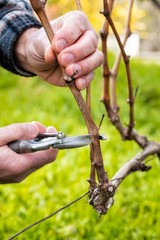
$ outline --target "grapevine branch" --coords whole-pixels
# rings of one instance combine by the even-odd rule
[[[82,11],[82,6],[80,0],[76,0],[77,8],[79,11]]]
[[[151,155],[159,155],[160,153],[160,143],[159,143],[152,141],[148,144],[148,146],[135,156],[124,164],[114,176],[111,180],[116,189],[117,189],[123,179],[131,173],[139,170],[143,171],[147,171],[151,169],[151,166],[146,166],[143,162],[145,159]]]
[[[106,80],[106,77],[104,73],[103,75],[104,81],[104,86],[103,95],[101,100],[105,105],[108,115],[108,116],[112,123],[116,127],[120,134],[123,140],[130,140],[134,139],[138,144],[140,146],[143,148],[147,145],[148,141],[146,137],[142,136],[139,135],[134,128],[130,131],[125,127],[122,125],[119,114],[118,115],[119,109],[119,107],[117,103],[116,90],[116,80],[120,63],[122,52],[121,54],[121,50],[118,54],[113,67],[112,70],[109,69],[107,55],[107,48],[104,48],[103,46],[107,45],[103,38],[103,36],[104,36],[108,35],[109,23],[110,22],[105,19],[105,23],[103,28],[100,33],[101,35],[102,41],[102,50],[104,54],[105,58],[105,63],[104,61],[103,69],[106,69],[106,72],[110,72],[109,73]],[[121,48],[124,49],[125,44],[127,40],[131,33],[130,26],[131,17],[131,13],[133,5],[134,0],[129,0],[128,14],[127,17],[124,36],[123,45],[121,42]],[[110,81],[110,76],[112,79],[112,84],[111,88],[112,96],[112,106],[105,100],[110,98],[109,84],[105,83]],[[112,11],[114,1],[110,1],[109,4],[109,11],[110,11],[109,16],[111,13],[111,9]],[[105,0],[104,3],[105,9],[108,9],[108,7],[105,6],[107,2]],[[105,13],[104,9],[101,13]],[[120,41],[119,35],[118,37],[119,41]],[[135,101],[135,97],[134,95],[134,99]],[[130,69],[129,71],[126,72],[130,72]],[[115,34],[118,35],[118,33]],[[107,42],[107,37],[106,40]],[[129,86],[128,89],[130,88]]]
[[[82,114],[88,129],[89,134],[91,134],[91,140],[92,140],[90,152],[91,164],[91,172],[89,181],[90,183],[90,198],[89,202],[100,215],[105,214],[109,208],[113,203],[113,197],[117,188],[123,179],[129,174],[134,171],[141,170],[145,171],[151,169],[141,162],[143,162],[145,158],[153,154],[159,154],[159,144],[148,140],[147,137],[139,135],[134,128],[134,105],[135,97],[133,94],[133,90],[129,62],[129,58],[126,54],[124,48],[126,41],[130,34],[130,26],[131,12],[133,4],[133,0],[129,0],[128,14],[126,24],[124,41],[122,43],[111,17],[111,12],[114,4],[114,0],[109,0],[111,1],[104,0],[104,8],[101,12],[106,18],[101,34],[102,40],[102,48],[105,59],[103,67],[104,85],[104,91],[102,101],[105,103],[108,115],[112,122],[120,133],[123,140],[133,140],[144,150],[125,164],[115,175],[110,182],[104,168],[102,155],[99,140],[99,128],[95,124],[91,116],[91,112],[84,101],[80,92],[76,87],[72,77],[66,76],[64,68],[61,66],[64,81],[67,83],[75,99]],[[129,105],[129,123],[127,127],[124,127],[121,122],[118,113],[119,108],[118,107],[116,97],[116,75],[117,76],[121,55],[122,55],[125,64],[129,97],[128,101]],[[109,26],[111,26],[121,51],[118,56],[112,71],[109,70],[107,58],[107,47],[106,43],[108,35]],[[33,8],[39,17],[51,43],[54,35],[54,34],[45,12],[45,2],[37,0],[35,1],[31,0]],[[114,75],[115,79],[112,79],[112,88],[113,106],[110,102],[110,94],[109,87],[110,76],[113,76]],[[99,185],[97,187],[95,180],[95,168],[98,176]],[[77,0],[77,5],[79,10],[82,11],[81,5],[79,0]]]
[[[160,155],[160,144],[149,140],[144,136],[139,135],[134,128],[134,104],[135,98],[133,91],[129,62],[129,58],[125,52],[124,47],[127,40],[131,32],[130,30],[131,12],[133,4],[133,0],[129,0],[128,12],[123,43],[121,41],[111,16],[114,0],[109,0],[111,1],[104,0],[103,5],[104,9],[100,12],[105,16],[105,22],[101,31],[102,43],[102,48],[105,58],[103,67],[104,87],[104,91],[102,99],[106,107],[108,116],[121,135],[123,140],[134,140],[142,149],[142,151],[126,163],[115,175],[110,181],[104,169],[102,156],[99,139],[99,129],[94,122],[91,116],[91,112],[89,108],[82,97],[81,93],[77,89],[74,82],[73,76],[70,77],[66,75],[63,67],[61,66],[64,81],[67,83],[73,95],[82,114],[88,129],[89,134],[91,134],[91,140],[92,140],[90,152],[91,163],[90,186],[89,202],[100,215],[106,214],[108,210],[113,204],[113,197],[117,188],[125,177],[129,175],[129,174],[138,170],[145,171],[149,170],[151,166],[147,166],[142,162],[149,156],[155,154]],[[128,92],[129,98],[127,102],[129,103],[129,123],[127,127],[124,127],[121,122],[118,112],[119,112],[119,108],[117,104],[116,93],[116,80],[121,56],[122,56],[125,64],[127,79]],[[106,43],[110,26],[111,27],[119,46],[121,52],[118,55],[114,66],[113,67],[112,72],[109,68],[107,57],[107,45]],[[35,0],[31,0],[33,8],[39,17],[51,43],[54,36],[52,28],[48,20],[45,10],[45,5],[46,1]],[[112,77],[112,87],[111,85],[112,93],[112,105],[110,99],[110,77]],[[95,181],[95,168],[97,173],[99,183],[98,187]],[[79,0],[77,0],[77,5],[79,10],[82,11],[81,5]],[[90,96],[88,98],[90,101]]]
[[[143,150],[124,164],[113,177],[110,182],[104,168],[102,155],[99,140],[99,130],[101,123],[98,128],[91,117],[90,96],[90,86],[87,90],[86,96],[86,104],[80,92],[76,87],[74,81],[73,76],[70,77],[65,74],[65,69],[60,65],[63,76],[63,79],[68,85],[74,97],[86,123],[92,141],[90,151],[91,164],[90,185],[89,191],[67,205],[61,208],[52,214],[36,222],[25,228],[8,239],[9,240],[13,239],[34,226],[50,218],[79,200],[89,194],[89,202],[100,215],[106,214],[108,210],[113,204],[113,198],[116,191],[123,180],[130,174],[136,171],[146,171],[150,170],[151,166],[146,166],[144,162],[150,155],[160,156],[160,143],[148,140],[146,136],[140,136],[134,128],[134,106],[135,96],[133,95],[133,91],[131,77],[129,62],[129,58],[126,54],[124,48],[127,40],[131,33],[130,29],[131,13],[134,0],[129,0],[128,13],[126,23],[123,44],[121,41],[111,17],[112,7],[113,9],[114,0],[109,0],[111,1],[104,0],[103,5],[104,9],[100,12],[105,16],[105,21],[102,29],[100,33],[102,40],[102,50],[104,54],[103,74],[104,82],[104,90],[101,102],[105,104],[108,116],[112,123],[121,135],[123,140],[134,140]],[[119,116],[119,108],[117,103],[116,88],[116,80],[120,63],[121,57],[122,56],[125,63],[129,96],[128,104],[129,102],[130,119],[127,127],[123,126]],[[51,43],[54,36],[54,33],[46,15],[45,8],[46,0],[30,0],[33,8],[39,17]],[[106,44],[109,32],[109,26],[111,27],[119,45],[120,49],[112,69],[110,71],[107,56],[107,44]],[[80,0],[76,0],[78,10],[82,11]],[[98,187],[95,181],[95,168],[97,173],[99,183]],[[110,90],[110,77],[112,81],[111,89],[112,103],[111,105]]]
[[[129,103],[130,107],[130,121],[128,125],[128,136],[130,136],[133,128],[135,124],[134,121],[134,98],[132,86],[131,76],[129,64],[129,58],[126,54],[122,43],[121,42],[120,38],[114,24],[110,14],[110,10],[109,8],[108,1],[106,0],[103,1],[104,8],[105,9],[99,12],[104,15],[109,23],[115,36],[121,51],[123,59],[125,64],[127,77],[128,84],[129,98],[127,101]]]
[[[90,114],[91,112],[91,84],[89,84],[86,90],[86,101],[87,109],[88,107]],[[76,0],[77,9],[80,11],[82,11],[82,6],[80,0]]]
[[[102,101],[105,105],[107,112],[108,116],[112,123],[116,128],[121,135],[123,140],[134,140],[143,150],[135,156],[130,160],[125,163],[114,176],[110,181],[114,186],[113,192],[113,196],[109,197],[106,201],[105,207],[106,211],[112,206],[113,202],[113,197],[118,187],[123,180],[130,174],[138,170],[143,171],[148,171],[152,166],[146,166],[144,162],[146,158],[151,155],[160,156],[160,143],[148,140],[146,136],[139,135],[134,128],[134,109],[133,107],[138,87],[136,90],[135,97],[133,94],[131,78],[129,63],[129,58],[124,51],[124,47],[127,40],[131,33],[130,29],[131,13],[133,5],[133,0],[129,0],[129,5],[123,43],[121,43],[120,38],[112,20],[111,15],[114,0],[109,0],[109,5],[107,0],[103,1],[104,8],[101,12],[105,17],[105,22],[102,29],[100,33],[102,41],[102,50],[104,54],[105,59],[103,67],[104,88],[103,92]],[[119,112],[119,108],[117,104],[116,91],[116,80],[120,63],[121,55],[125,63],[127,76],[128,81],[127,81],[129,93],[129,98],[128,102],[130,105],[130,122],[127,128],[123,126],[118,113]],[[109,69],[107,55],[107,46],[106,42],[107,40],[109,29],[109,25],[110,25],[116,38],[120,48],[120,52],[117,57],[114,65],[112,70]],[[112,107],[110,101],[110,88],[109,83],[110,81],[110,77],[112,77],[112,84],[111,88],[112,96]]]
[[[112,89],[111,87],[112,95],[113,107],[113,111],[116,115],[118,113],[119,109],[118,105],[117,105],[116,88],[116,79],[118,74],[119,64],[120,66],[121,57],[122,55],[120,50],[117,56],[113,67],[111,71],[111,73],[112,81],[111,79],[112,85]],[[131,13],[133,5],[134,0],[129,0],[128,13],[126,21],[124,36],[123,43],[123,47],[125,47],[125,45],[131,33],[130,26],[131,17]]]

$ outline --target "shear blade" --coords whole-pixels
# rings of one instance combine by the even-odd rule
[[[68,149],[77,148],[89,145],[91,142],[91,140],[84,140],[80,141],[79,140],[75,141],[70,141],[62,143],[60,143],[52,145],[53,148],[64,149]]]

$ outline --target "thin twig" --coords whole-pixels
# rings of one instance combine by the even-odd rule
[[[88,181],[90,184],[90,185],[89,189],[93,188],[94,189],[96,185],[95,174],[94,158],[94,153],[93,144],[90,144],[90,153],[91,169],[90,176],[88,180]],[[91,114],[91,82],[86,89],[86,104],[90,114]],[[80,0],[76,0],[77,8],[80,11],[82,11],[82,6]]]
[[[99,129],[100,129],[105,116],[105,114],[102,114],[102,116],[101,120],[99,124]]]
[[[91,114],[91,84],[89,84],[86,90],[86,104]],[[82,11],[82,6],[80,0],[76,0],[77,9],[80,11]]]
[[[116,81],[119,67],[121,59],[122,53],[121,55],[121,51],[120,50],[117,56],[113,67],[111,73],[112,78],[111,83],[112,83],[111,86],[112,97],[113,109],[115,114],[118,114],[119,106],[118,108],[116,93]],[[123,46],[125,46],[128,38],[129,37],[131,32],[130,27],[131,16],[133,4],[134,0],[130,0],[128,6],[128,12],[126,20],[124,36],[123,42]]]
[[[91,113],[91,83],[87,86],[86,93],[86,103],[88,110],[89,108],[90,115]]]
[[[134,99],[132,85],[130,69],[129,64],[129,58],[126,54],[124,50],[123,44],[122,44],[119,36],[114,24],[110,15],[110,12],[108,2],[107,0],[104,0],[104,7],[103,11],[100,11],[100,13],[104,15],[108,21],[113,31],[119,46],[123,57],[123,59],[125,63],[127,77],[128,85],[129,94],[129,98],[127,102],[129,103],[130,109],[130,120],[128,126],[128,135],[130,135],[134,126]]]
[[[81,199],[88,194],[89,194],[89,191],[87,192],[80,197],[76,199],[70,203],[56,211],[48,216],[30,225],[17,233],[8,239],[9,240],[13,239],[29,229],[38,224],[50,218],[59,212],[65,209],[70,206],[76,202]]]
[[[76,0],[77,8],[79,11],[82,11],[82,8],[80,0]]]
[[[111,73],[109,67],[108,60],[107,41],[109,33],[109,23],[106,18],[105,20],[102,29],[101,31],[100,29],[100,34],[102,42],[102,51],[104,55],[103,70],[103,96],[102,94],[101,100],[104,104],[106,108],[107,114],[108,112],[108,116],[112,121],[113,112],[111,107],[110,91],[110,79]],[[110,0],[109,3],[109,7],[110,13],[112,12],[113,4],[114,4],[114,0]]]

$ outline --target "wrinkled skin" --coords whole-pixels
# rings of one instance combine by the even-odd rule
[[[78,72],[75,76],[75,82],[78,89],[82,90],[87,87],[92,80],[94,76],[93,71],[102,64],[103,60],[103,54],[99,51],[97,47],[98,43],[98,38],[96,33],[85,14],[76,10],[75,12],[70,12],[51,22],[52,27],[55,34],[53,38],[52,45],[50,45],[49,41],[43,28],[39,29],[35,28],[32,28],[24,32],[19,38],[15,46],[15,52],[17,64],[22,68],[30,72],[37,74],[41,78],[51,84],[58,86],[66,86],[62,78],[62,73],[58,63],[58,62],[65,67],[65,72],[70,76],[77,70]],[[58,61],[56,59],[54,52],[58,53]]]

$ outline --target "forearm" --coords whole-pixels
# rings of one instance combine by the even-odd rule
[[[15,59],[17,59],[15,55],[15,51],[14,50],[15,44],[18,38],[22,33],[28,29],[33,28],[37,28],[41,27],[41,25],[37,19],[34,16],[32,12],[30,4],[26,1],[22,0],[13,1],[7,0],[5,0],[0,2],[0,27],[1,25],[0,32],[0,65],[5,68],[14,73],[25,76],[30,76],[34,74],[27,72],[25,67],[25,71],[23,68],[19,67],[20,65],[16,63]]]

